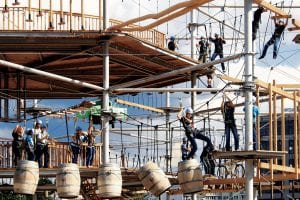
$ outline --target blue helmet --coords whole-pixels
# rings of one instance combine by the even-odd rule
[[[42,124],[44,125],[41,125],[41,128],[45,128],[43,129],[47,128],[46,125]]]
[[[170,38],[171,41],[174,41],[175,39],[174,35],[173,37],[172,35]]]
[[[77,126],[76,129],[76,131],[82,131],[82,128],[79,126]]]
[[[37,119],[36,124],[42,124],[42,120],[38,120]]]

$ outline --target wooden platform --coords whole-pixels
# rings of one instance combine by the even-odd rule
[[[223,152],[219,151],[213,152],[213,154],[214,158],[227,159],[238,159],[242,160],[251,159],[271,159],[281,157],[288,153],[287,152],[277,151],[270,151],[262,150],[259,150],[255,151],[231,151]]]

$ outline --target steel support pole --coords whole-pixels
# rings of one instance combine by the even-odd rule
[[[189,29],[191,36],[191,58],[194,59],[195,53],[195,11],[193,10],[190,12],[191,22],[189,25]]]
[[[104,45],[103,60],[103,89],[104,87],[103,93],[102,106],[104,113],[108,113],[109,109],[109,41],[105,41],[103,45]],[[102,127],[103,131],[102,138],[103,147],[102,158],[102,162],[105,164],[109,163],[109,120],[110,116],[108,114],[104,114],[103,116],[102,114]],[[109,0],[103,0],[103,15],[104,21],[103,26],[104,30],[108,28],[109,24],[108,5]]]
[[[170,92],[166,92],[166,109],[167,107],[166,114],[166,130],[167,128],[166,133],[166,172],[169,172],[169,165],[171,170],[171,163],[169,162],[170,160],[169,150],[170,146],[169,129],[168,130],[170,119],[170,113],[168,109],[169,107],[170,109]]]
[[[245,19],[244,23],[245,35],[245,78],[244,86],[245,94],[245,138],[246,139],[245,144],[245,150],[253,150],[253,116],[252,111],[253,107],[252,102],[252,91],[254,87],[252,80],[252,55],[253,57],[252,48],[252,0],[244,0],[244,11]],[[246,199],[253,200],[253,185],[254,171],[253,160],[246,160]]]

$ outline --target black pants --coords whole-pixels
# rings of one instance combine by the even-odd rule
[[[197,130],[199,129],[194,129],[194,136],[197,140],[198,139],[205,141],[210,149],[213,150],[214,148],[212,143],[209,137],[205,136],[203,131]]]
[[[40,168],[45,167],[43,168],[48,168],[49,166],[49,158],[48,145],[38,144],[36,150],[36,161],[38,161],[39,167]],[[44,155],[44,167],[43,164],[42,159],[42,155]]]
[[[22,156],[22,141],[13,141],[12,147],[14,158],[14,165],[17,166],[18,161],[21,160]]]
[[[206,145],[203,149],[203,151],[200,157],[201,161],[203,164],[206,175],[207,174],[215,175],[215,163],[213,159],[208,146]]]

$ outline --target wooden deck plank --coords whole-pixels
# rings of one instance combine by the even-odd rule
[[[213,153],[214,158],[227,159],[243,159],[241,160],[248,159],[270,159],[280,157],[287,153],[288,152],[276,151],[272,151],[258,150],[256,151],[232,151],[222,152],[218,151],[214,152]]]

